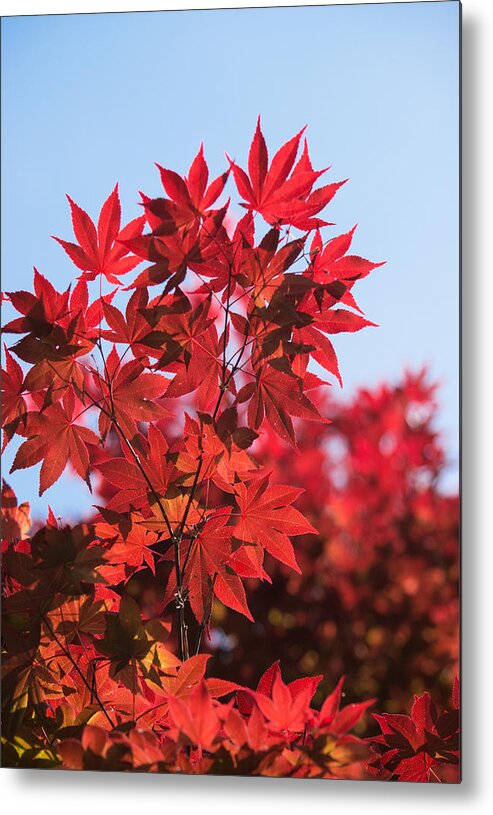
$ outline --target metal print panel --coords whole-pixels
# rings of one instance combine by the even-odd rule
[[[2,19],[3,209],[2,766],[48,769],[267,776],[307,779],[459,783],[459,541],[458,448],[459,230],[459,2],[420,2],[340,6],[19,17]]]

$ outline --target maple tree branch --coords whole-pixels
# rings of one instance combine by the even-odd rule
[[[183,588],[181,571],[179,558],[180,540],[172,528],[161,498],[154,487],[133,447],[115,416],[108,413],[105,409],[100,406],[100,410],[107,415],[110,419],[126,445],[155,499],[159,508],[171,539],[174,549],[174,565],[176,576],[177,587],[175,604],[178,611],[180,638],[180,659],[188,659],[188,644],[186,632],[187,627],[185,619],[184,608],[185,599],[183,596]]]
[[[182,580],[184,578],[189,560],[191,553],[193,545],[197,537],[197,534],[191,534],[190,539],[189,546],[185,558],[181,574],[182,574]]]
[[[239,351],[239,356],[227,378],[226,377],[227,363],[226,362],[227,332],[230,304],[230,290],[232,274],[232,267],[230,263],[228,281],[228,289],[223,336],[223,359],[221,380],[218,398],[211,418],[215,420],[225,393],[230,382],[240,367],[241,361],[248,342],[248,332],[246,332],[242,347]],[[183,516],[178,530],[178,549],[181,543],[185,526],[197,488],[203,464],[203,451],[201,451],[199,459]],[[177,594],[180,601],[179,611],[184,613],[184,605],[185,599],[182,595],[182,583],[178,580],[179,570],[179,564],[174,563],[177,576]],[[187,649],[185,620],[183,616],[180,620],[180,632],[181,642],[186,643]],[[195,652],[198,653],[205,624],[201,623]],[[182,579],[190,554],[194,538],[192,537],[181,575]],[[210,595],[212,599],[212,596],[216,575],[212,584]],[[182,653],[184,648],[182,643]],[[249,318],[248,325],[251,323]]]
[[[231,378],[232,374],[225,381],[226,365],[227,331],[228,325],[229,312],[230,290],[232,274],[232,267],[230,263],[229,269],[228,286],[228,292],[224,326],[223,335],[223,357],[221,381],[219,388],[219,394],[212,416],[213,422],[216,417],[225,392]],[[181,539],[197,486],[203,463],[203,449],[199,455],[199,460],[183,517],[180,524],[179,531],[180,540]]]
[[[198,631],[195,649],[195,655],[199,654],[202,637],[210,619],[212,608],[214,586],[218,573],[216,572],[213,576],[209,593],[206,601],[206,605],[204,609],[204,614]]]
[[[223,350],[222,373],[221,378],[222,384],[224,384],[226,368],[226,355],[227,343],[228,323],[230,307],[232,274],[232,265],[230,262],[228,273],[227,294],[224,326],[223,335]]]
[[[180,660],[188,659],[189,652],[188,648],[187,629],[184,610],[185,602],[180,564],[180,539],[173,530],[162,501],[132,445],[118,421],[115,412],[110,378],[101,344],[97,343],[102,357],[107,379],[105,383],[108,388],[108,392],[111,409],[111,413],[100,405],[96,405],[111,421],[133,458],[156,501],[174,547],[174,565],[177,587],[175,598],[175,603],[178,613],[180,640]]]
[[[203,465],[204,450],[201,450],[197,466],[185,509],[182,517],[177,535],[177,541],[175,547],[175,568],[177,584],[177,600],[180,624],[180,637],[182,654],[186,653],[188,659],[188,643],[184,609],[186,598],[183,597],[183,576],[190,554],[193,542],[192,537],[183,570],[180,574],[179,551],[186,523],[195,495]],[[215,420],[228,385],[235,372],[234,368],[226,381],[226,362],[227,334],[229,321],[230,298],[232,274],[232,266],[230,262],[229,267],[227,299],[223,335],[223,355],[221,379],[218,398],[212,416],[213,421]],[[200,648],[200,637],[198,642]]]
[[[219,388],[219,394],[212,416],[213,421],[216,419],[222,400],[230,382],[236,373],[246,346],[247,333],[245,336],[245,340],[238,359],[227,378],[226,377],[227,366],[226,361],[227,332],[230,304],[230,290],[232,275],[232,264],[230,264],[229,269],[227,302],[226,309],[225,322],[223,334],[223,360],[221,382]],[[198,464],[182,520],[180,524],[179,533],[181,538],[185,525],[191,506],[194,497],[203,463],[203,451],[201,451]]]
[[[88,691],[93,696],[113,730],[116,726],[108,713],[95,688],[92,688],[81,670],[79,666],[70,653],[67,648],[66,650],[45,615],[38,609],[40,616],[48,629],[51,635],[57,644],[71,663],[76,671],[79,675]]]
[[[225,305],[221,301],[216,292],[212,288],[208,281],[204,279],[202,275],[194,269],[190,271],[192,271],[199,279],[203,285],[207,288],[209,292],[214,298],[217,302],[219,306],[222,310],[225,310]]]
[[[169,534],[172,539],[173,537],[173,530],[160,496],[158,494],[131,443],[114,415],[108,414],[103,408],[103,411],[111,420],[116,429],[125,443],[134,460],[154,497],[161,513]]]
[[[97,344],[102,357],[106,375],[105,383],[108,388],[108,394],[111,408],[111,412],[108,411],[98,403],[92,401],[97,408],[109,418],[125,443],[148,486],[153,495],[160,510],[170,536],[173,537],[173,531],[165,509],[162,503],[161,498],[158,494],[131,443],[117,420],[113,398],[112,387],[112,383],[108,371],[105,358],[100,344]],[[104,393],[102,397],[104,400]]]
[[[132,445],[117,420],[114,411],[114,405],[112,397],[110,381],[99,377],[104,381],[108,388],[110,401],[112,412],[108,411],[85,390],[82,391],[82,395],[90,400],[90,404],[85,407],[74,419],[73,422],[88,409],[95,407],[107,417],[112,423],[126,445],[141,473],[149,488],[152,493],[161,512],[170,537],[173,537],[173,531],[160,497],[154,487]],[[100,399],[105,400],[104,393]],[[103,356],[104,365],[106,370],[106,364]]]

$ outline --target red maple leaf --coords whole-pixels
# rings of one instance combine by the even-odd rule
[[[27,410],[26,400],[23,395],[24,391],[24,375],[21,367],[18,362],[14,359],[6,347],[4,347],[5,357],[5,369],[2,369],[2,426],[4,430],[3,450],[17,430],[21,423],[25,423]]]
[[[132,294],[127,304],[124,316],[120,310],[110,303],[104,301],[102,305],[105,319],[110,329],[101,331],[102,338],[114,343],[120,343],[128,345],[136,358],[144,358],[148,356],[151,350],[146,344],[146,340],[152,341],[152,328],[144,316],[148,301],[148,294],[146,289],[139,289]]]
[[[205,215],[215,202],[223,190],[230,171],[224,172],[208,185],[209,173],[208,167],[204,157],[203,145],[202,144],[189,169],[188,175],[184,178],[175,172],[157,165],[165,191],[173,202],[179,215],[180,224],[192,223],[199,215]]]
[[[231,512],[231,507],[224,507],[217,510],[203,521],[197,516],[192,519],[196,522],[188,526],[187,537],[183,540],[180,551],[181,572],[184,589],[198,623],[206,626],[211,615],[213,597],[217,597],[223,604],[253,620],[247,604],[245,592],[241,579],[233,570],[230,565],[234,527],[227,525]],[[164,600],[165,604],[171,602],[176,590],[176,573],[172,572],[169,579]],[[165,556],[167,560],[175,559],[172,551]],[[186,505],[186,500],[182,503],[181,516]],[[171,518],[172,526],[175,521]]]
[[[70,385],[80,394],[83,387],[84,374],[80,364],[80,358],[92,351],[96,337],[96,327],[100,321],[102,313],[101,302],[109,299],[111,295],[98,299],[89,306],[87,284],[80,280],[72,291],[57,292],[46,278],[34,268],[34,296],[28,292],[16,292],[11,295],[11,302],[24,316],[11,321],[4,330],[9,332],[26,334],[12,349],[21,359],[32,365],[25,376],[24,387],[26,391],[33,392],[48,388],[50,400],[60,399]]]
[[[318,731],[339,735],[343,735],[354,728],[365,712],[375,701],[375,699],[370,699],[360,703],[355,703],[348,705],[341,709],[342,688],[344,683],[344,677],[341,677],[335,688],[330,695],[326,698],[318,715],[316,726]]]
[[[105,522],[97,523],[95,527],[96,534],[101,540],[110,542],[111,546],[107,558],[108,563],[119,565],[124,563],[127,567],[127,579],[135,572],[147,565],[155,575],[155,557],[151,548],[157,540],[157,536],[153,532],[146,529],[138,522],[143,518],[136,513],[132,513],[130,517],[130,528],[123,536],[115,525]]]
[[[191,312],[178,313],[162,316],[157,327],[163,338],[164,352],[155,367],[175,374],[168,387],[167,398],[175,398],[198,389],[197,401],[200,410],[207,410],[217,396],[221,366],[221,358],[215,319],[209,312],[211,302],[207,299],[203,301]]]
[[[290,537],[305,534],[318,534],[314,528],[298,510],[291,505],[301,494],[303,490],[281,485],[269,485],[269,475],[254,479],[247,485],[239,483],[236,488],[236,499],[241,514],[234,530],[234,536],[245,543],[261,548],[268,552],[275,558],[300,573]]]
[[[260,681],[256,692],[249,692],[240,691],[237,695],[240,699],[239,706],[243,704],[243,709],[249,706],[248,696],[252,697],[265,718],[269,729],[291,740],[295,734],[303,732],[314,716],[309,704],[322,677],[304,678],[295,681],[287,685],[283,682],[278,660],[264,673]]]
[[[74,390],[68,389],[61,403],[52,404],[43,412],[28,412],[27,424],[24,433],[30,437],[21,445],[15,457],[11,471],[32,466],[43,460],[40,473],[40,495],[59,479],[69,459],[78,474],[84,479],[90,488],[89,473],[89,456],[86,444],[97,444],[99,440],[96,434],[88,428],[76,423]]]
[[[271,698],[274,684],[278,677],[281,677],[280,660],[276,660],[264,673],[261,677],[257,686],[256,693],[245,689],[238,691],[236,697],[238,708],[242,714],[247,715],[252,712],[257,695],[260,694]],[[293,700],[297,699],[300,695],[304,696],[305,701],[310,702],[323,676],[319,675],[314,677],[304,677],[290,682],[287,686]]]
[[[52,236],[63,248],[72,261],[83,273],[81,277],[86,280],[93,280],[102,273],[109,282],[119,284],[121,276],[132,270],[141,262],[140,258],[128,254],[124,241],[132,239],[141,234],[145,224],[145,217],[141,216],[133,220],[121,230],[121,208],[117,185],[103,205],[98,220],[97,228],[87,213],[68,196],[71,212],[73,229],[77,244]]]
[[[260,212],[267,222],[275,225],[290,224],[301,229],[311,229],[328,223],[313,217],[327,205],[344,182],[334,183],[321,188],[312,193],[313,184],[326,170],[314,171],[309,158],[306,145],[298,164],[293,168],[303,130],[281,147],[274,157],[269,168],[267,147],[261,130],[259,117],[256,130],[251,144],[248,161],[249,175],[230,158],[230,163],[239,193],[245,202],[244,206]]]
[[[94,380],[100,392],[99,402],[101,409],[99,420],[99,427],[102,438],[106,437],[115,419],[126,437],[132,438],[138,431],[138,422],[148,422],[168,415],[168,411],[155,401],[165,394],[168,384],[167,380],[159,374],[145,372],[140,362],[136,359],[123,364],[114,346],[106,360],[105,367],[106,377],[95,375]]]
[[[208,518],[189,544],[189,551],[186,556],[187,561],[183,576],[188,588],[191,606],[199,623],[203,622],[208,610],[206,605],[212,593],[227,606],[243,614],[253,622],[252,616],[248,608],[244,588],[240,578],[227,566],[232,550],[231,538],[235,528],[227,525],[231,512],[230,508],[216,511],[210,518]]]
[[[94,465],[111,485],[118,489],[115,494],[107,503],[107,509],[118,512],[125,512],[131,507],[139,509],[155,502],[155,494],[161,497],[165,495],[173,473],[173,464],[168,458],[168,446],[165,438],[159,429],[150,423],[146,439],[141,433],[133,438],[139,451],[138,456],[140,467],[129,452],[127,447],[123,444],[123,450],[128,457],[115,457],[99,462]],[[153,487],[152,492],[149,485],[150,480]]]
[[[427,691],[421,696],[415,695],[410,716],[402,714],[373,714],[381,729],[382,735],[374,737],[370,740],[381,756],[370,764],[377,777],[389,778],[394,777],[401,781],[411,781],[424,782],[441,780],[435,771],[440,771],[440,766],[448,763],[459,764],[459,715],[458,680],[455,680],[453,698],[454,710],[440,713]]]
[[[291,417],[295,417],[311,421],[328,422],[320,414],[315,406],[303,392],[303,383],[301,379],[288,373],[290,363],[285,360],[274,360],[272,364],[260,366],[254,383],[248,383],[238,392],[238,401],[242,402],[249,399],[248,412],[249,425],[256,430],[260,427],[265,416],[270,425],[279,436],[290,444],[295,446],[295,433]]]
[[[311,262],[306,273],[318,283],[325,284],[336,281],[345,281],[349,284],[367,276],[372,270],[385,264],[384,262],[374,263],[359,256],[347,254],[352,242],[356,226],[348,232],[333,238],[323,245],[320,230],[317,230],[310,248],[310,254]]]
[[[201,681],[186,700],[171,696],[169,700],[169,707],[171,718],[178,731],[184,734],[198,748],[212,751],[220,745],[215,743],[221,726],[221,721],[216,711],[205,682]]]

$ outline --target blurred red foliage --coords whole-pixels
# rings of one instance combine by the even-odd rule
[[[324,673],[332,684],[343,673],[348,677],[349,691],[357,699],[376,695],[380,711],[405,712],[414,695],[429,690],[436,701],[447,706],[459,658],[459,496],[443,494],[440,483],[448,465],[441,441],[434,428],[437,415],[436,386],[430,383],[425,372],[407,373],[400,384],[359,390],[349,402],[328,399],[322,407],[333,423],[323,426],[304,424],[299,430],[301,455],[285,445],[272,433],[263,436],[255,451],[276,482],[285,480],[304,489],[297,503],[305,516],[319,527],[320,537],[298,537],[296,550],[301,575],[269,563],[273,584],[251,585],[249,592],[250,605],[256,624],[252,626],[221,608],[216,609],[211,644],[221,666],[219,675],[249,682],[268,664],[270,653],[282,654],[287,676],[294,679],[300,673]],[[320,699],[327,686],[320,685]]]

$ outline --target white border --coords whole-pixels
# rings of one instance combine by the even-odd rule
[[[493,722],[492,711],[493,645],[491,635],[491,604],[493,573],[493,535],[489,534],[492,497],[493,368],[490,360],[493,347],[493,321],[488,312],[493,293],[491,202],[493,137],[491,105],[491,77],[493,73],[492,0],[463,0],[463,446],[463,576],[464,780],[461,786],[379,784],[355,782],[329,782],[198,777],[136,776],[0,770],[0,786],[3,812],[32,812],[38,815],[68,812],[73,815],[151,810],[179,815],[195,812],[205,815],[247,815],[275,812],[291,815],[309,811],[368,815],[415,814],[417,806],[425,813],[453,815],[466,809],[469,814],[489,812],[493,798]],[[112,0],[0,0],[0,15],[206,8],[279,5],[301,5],[295,2],[237,2],[139,2]]]
[[[0,15],[48,14],[83,13],[114,11],[184,10],[191,9],[226,8],[289,6],[312,5],[351,5],[345,0],[336,0],[329,4],[316,0],[311,0],[305,3],[294,0],[274,0],[270,2],[259,0],[230,0],[230,2],[207,0],[186,0],[171,2],[162,2],[149,0],[142,2],[133,0],[44,0],[0,0]],[[477,2],[465,0],[467,5],[488,5],[488,0]],[[370,4],[373,0],[362,0]],[[381,0],[386,3],[393,0]]]

